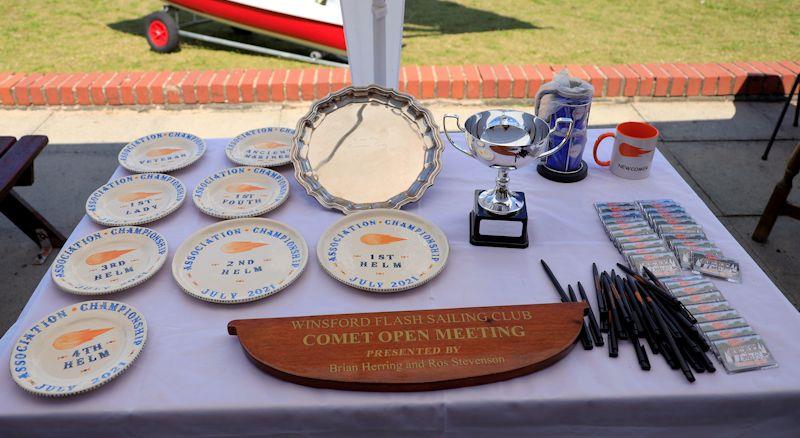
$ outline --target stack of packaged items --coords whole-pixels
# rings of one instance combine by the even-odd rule
[[[626,260],[629,266],[637,272],[642,273],[644,265],[659,278],[680,275],[681,267],[677,259],[668,246],[666,241],[654,231],[647,219],[641,207],[635,202],[602,202],[594,205],[609,237]]]
[[[609,237],[626,260],[631,269],[643,274],[647,270],[656,276],[665,289],[681,302],[697,321],[697,326],[708,341],[717,357],[729,373],[773,367],[777,364],[762,339],[738,312],[730,306],[718,288],[702,275],[741,283],[741,274],[738,261],[724,257],[717,245],[707,239],[702,227],[676,201],[666,199],[629,202],[608,202],[596,203],[595,207]],[[692,270],[693,274],[682,276],[682,269]]]

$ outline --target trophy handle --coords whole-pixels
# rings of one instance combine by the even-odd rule
[[[548,132],[548,138],[556,131],[560,123],[568,123],[569,127],[565,136],[558,146],[554,148],[549,150],[543,154],[539,155],[538,159],[543,159],[558,152],[567,142],[570,138],[573,130],[574,122],[572,118],[561,117],[557,118],[552,129]]]
[[[446,122],[448,118],[453,118],[456,120],[456,124],[460,132],[465,133],[464,129],[460,126],[459,117],[457,114],[445,114],[443,117],[442,126],[446,137],[452,146],[461,152],[471,157],[476,158],[471,150],[464,149],[456,144],[449,135],[448,131],[446,127]]]

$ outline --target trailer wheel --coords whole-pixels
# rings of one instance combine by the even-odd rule
[[[178,25],[172,16],[162,10],[151,14],[145,19],[145,35],[150,46],[153,51],[161,53],[167,53],[172,52],[178,49],[179,44]]]

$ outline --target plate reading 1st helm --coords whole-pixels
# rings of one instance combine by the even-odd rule
[[[166,259],[168,248],[166,239],[154,230],[142,227],[124,226],[102,230],[86,235],[61,249],[51,268],[51,276],[55,284],[64,291],[79,295],[99,295],[116,292],[136,286],[153,276],[163,265]]]
[[[268,212],[278,207],[287,199],[289,192],[289,183],[281,174],[271,169],[256,167],[238,167],[223,170],[208,176],[195,186],[192,199],[197,207],[206,214],[220,218],[227,219],[258,216]]]
[[[337,280],[355,288],[376,292],[397,292],[420,286],[439,274],[444,267],[449,254],[449,246],[446,236],[436,225],[414,214],[394,209],[376,209],[351,214],[339,220],[324,232],[317,245],[317,256],[323,268]]]
[[[104,185],[93,192],[87,200],[85,208],[88,216],[95,222],[107,226],[138,225],[155,221],[170,214],[181,206],[186,196],[185,186],[178,179],[166,174],[144,173],[119,178]]]
[[[349,87],[330,95],[314,104],[309,113],[299,121],[293,141],[292,160],[297,181],[325,207],[337,209],[345,213],[376,208],[398,208],[407,203],[417,201],[433,183],[441,168],[440,158],[443,148],[438,129],[429,111],[408,95],[376,86],[363,87]]]
[[[185,240],[176,251],[172,263],[172,274],[178,284],[188,294],[201,300],[226,304],[241,303],[265,298],[283,289],[299,277],[305,267],[308,257],[307,246],[301,235],[294,229],[277,221],[261,218],[245,218],[218,222],[200,230]]]
[[[42,396],[59,397],[83,393],[104,385],[125,371],[139,355],[147,339],[147,325],[142,314],[130,305],[114,301],[97,300],[76,303],[36,319],[37,323],[22,334],[12,349],[10,368],[13,380],[26,391]]]
[[[247,131],[234,138],[227,146],[225,152],[227,157],[233,162],[241,165],[267,167],[284,165],[290,162],[290,157],[292,138],[295,132],[292,128],[268,127]]]
[[[204,154],[206,147],[202,139],[194,135],[180,132],[162,132],[148,135],[135,140],[124,147],[118,155],[118,160],[121,166],[129,171],[138,173],[149,172],[158,172],[165,173],[186,167],[198,160]]]

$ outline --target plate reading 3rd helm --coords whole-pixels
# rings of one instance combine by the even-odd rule
[[[176,251],[172,264],[172,275],[186,293],[201,300],[226,304],[247,302],[264,298],[281,290],[298,278],[307,263],[308,253],[306,243],[297,231],[277,221],[260,218],[247,218],[219,222],[203,229],[186,239]]]
[[[290,156],[292,140],[295,130],[290,128],[269,127],[251,130],[243,133],[234,138],[227,146],[225,152],[227,157],[235,163],[247,166],[257,166],[266,167],[283,165],[290,162]]]
[[[168,172],[183,168],[197,161],[204,153],[206,148],[203,140],[194,135],[180,132],[164,132],[145,136],[135,140],[124,147],[118,155],[118,161],[122,167],[132,172]]]
[[[279,173],[271,169],[256,167],[238,167],[223,170],[206,177],[195,188],[193,195],[193,201],[198,208],[205,213],[212,216],[225,219],[259,216],[279,206],[287,199],[289,191],[288,181]]]
[[[137,225],[151,222],[166,216],[178,209],[185,199],[186,193],[185,186],[177,179],[166,174],[147,173],[122,177],[103,185],[90,195],[85,206],[87,214],[93,221],[106,226]]]
[[[167,240],[154,230],[142,227],[123,226],[99,231],[82,237],[60,251],[51,269],[51,277],[58,287],[68,292],[80,295],[100,295],[119,291],[136,286],[153,276],[163,265],[166,259],[168,247]]]
[[[435,277],[444,268],[449,252],[449,246],[446,236],[436,225],[416,215],[403,211],[388,209],[377,209],[348,215],[328,228],[318,242],[317,255],[322,266],[334,278],[352,287],[373,292],[395,292],[410,289],[423,284]]]
[[[129,305],[115,301],[95,300],[73,304],[37,319],[38,323],[23,333],[12,349],[10,367],[13,380],[25,390],[38,395],[57,397],[78,394],[94,389],[110,381],[125,371],[138,356],[144,346],[147,336],[147,327],[144,317],[134,308]]]
[[[443,148],[438,129],[432,118],[431,113],[410,96],[377,86],[363,87],[348,87],[317,102],[306,116],[299,121],[293,141],[292,160],[298,182],[325,207],[337,209],[345,213],[376,208],[398,208],[407,203],[417,201],[432,184],[441,167],[440,157]]]

